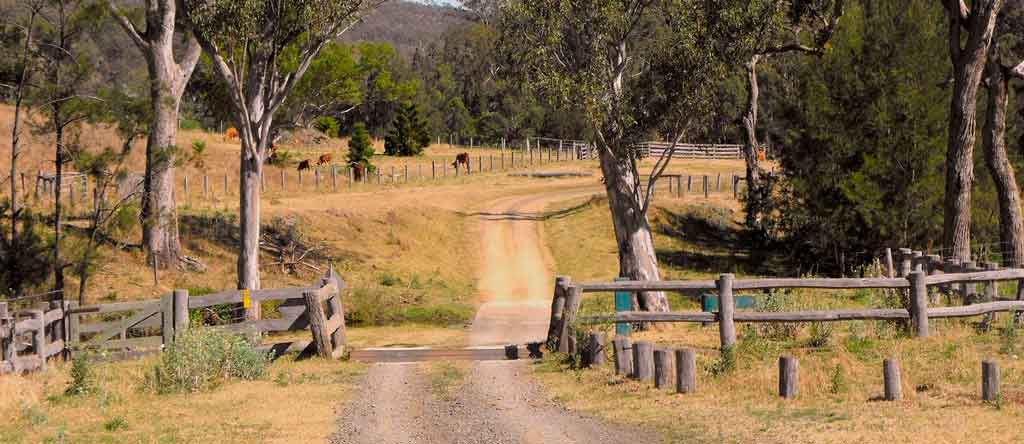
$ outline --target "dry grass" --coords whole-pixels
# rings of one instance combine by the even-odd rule
[[[57,443],[296,443],[323,442],[336,428],[335,408],[345,400],[364,367],[359,365],[314,359],[299,361],[286,357],[273,364],[264,380],[229,383],[212,392],[180,395],[156,395],[141,389],[144,376],[152,367],[153,359],[96,366],[99,390],[93,395],[67,396],[63,394],[68,380],[67,366],[60,366],[56,370],[24,377],[6,376],[0,378],[0,418],[5,424],[0,430],[0,442],[15,444],[52,442]]]
[[[814,332],[809,324],[796,329],[795,336],[770,336],[779,330],[768,327],[742,328],[736,370],[721,375],[718,331],[715,325],[678,324],[636,334],[634,339],[647,340],[664,347],[690,347],[698,350],[698,394],[679,395],[613,376],[610,367],[596,371],[575,371],[550,358],[535,369],[552,397],[572,408],[623,423],[658,429],[672,442],[801,443],[894,442],[970,443],[980,441],[1006,443],[1023,441],[1024,432],[1015,426],[1024,416],[1024,345],[1017,339],[1004,338],[997,332],[978,334],[967,321],[933,321],[933,338],[915,341],[896,334],[890,324],[869,322],[836,323]],[[735,229],[739,203],[724,200],[716,203],[733,211],[732,220],[716,224],[729,229],[708,231],[708,238],[694,237],[695,228],[708,228],[724,212],[709,210],[700,198],[663,199],[651,213],[663,276],[682,279],[709,278],[730,270],[742,275],[758,269],[737,240],[717,237]],[[546,233],[559,274],[569,274],[575,281],[608,280],[617,273],[617,256],[606,203],[599,203],[584,211],[545,222]],[[875,292],[825,292],[797,291],[784,296],[785,309],[880,306],[885,296]],[[788,353],[800,358],[800,397],[788,403],[777,398],[777,357]],[[1002,368],[1004,395],[998,406],[980,402],[981,360],[997,358]],[[894,403],[873,401],[882,394],[882,360],[894,356],[902,363],[904,401]],[[583,314],[613,310],[610,295],[594,294],[584,298]],[[700,311],[694,295],[670,294],[674,309]],[[1005,314],[996,325],[1006,326]]]
[[[1015,426],[1024,416],[1024,363],[1017,356],[1000,353],[1001,341],[993,334],[979,336],[959,323],[942,323],[935,337],[920,341],[836,333],[832,344],[817,349],[804,346],[805,337],[792,341],[777,342],[748,338],[738,347],[739,361],[734,372],[717,376],[711,370],[718,360],[716,328],[680,327],[640,336],[667,347],[689,346],[698,348],[698,392],[689,396],[656,390],[648,385],[613,376],[610,367],[595,371],[570,371],[551,359],[537,368],[541,380],[554,398],[572,408],[620,422],[654,428],[665,433],[672,442],[740,442],[819,443],[870,442],[912,443],[919,442],[950,443],[976,442],[983,435],[986,442],[1011,443],[1024,440],[1024,431]],[[796,401],[784,401],[777,397],[777,356],[790,353],[800,360],[800,394]],[[980,361],[993,356],[1001,362],[1004,395],[1000,404],[985,404],[980,401]],[[882,359],[896,356],[902,364],[904,401],[897,402],[876,401],[882,393]]]

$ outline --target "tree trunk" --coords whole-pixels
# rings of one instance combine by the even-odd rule
[[[1009,79],[1004,75],[1003,68],[994,52],[987,64],[989,88],[985,126],[983,132],[983,143],[986,164],[991,173],[997,189],[1000,215],[1000,240],[1004,266],[1017,267],[1024,265],[1024,215],[1022,217],[1020,192],[1013,169],[1007,156],[1005,137]]]
[[[237,267],[238,289],[260,290],[259,252],[261,220],[260,213],[260,188],[263,163],[259,156],[253,157],[248,154],[250,150],[244,146],[241,152],[239,189],[240,197],[240,248]],[[258,303],[247,313],[247,317],[258,318],[259,314]],[[253,141],[247,141],[243,138],[243,143],[256,143]]]
[[[950,107],[944,211],[944,246],[952,257],[961,260],[970,260],[971,194],[974,176],[973,165],[973,154],[976,135],[977,95],[985,65],[997,15],[1002,5],[1002,0],[976,1],[968,18],[966,39],[961,38],[962,23],[958,7],[949,10],[950,28],[949,44],[954,73],[954,89]],[[962,39],[966,44],[962,48]]]
[[[147,172],[145,178],[141,217],[143,224],[143,244],[150,256],[149,260],[168,266],[179,264],[182,257],[182,251],[179,235],[174,183],[175,175],[175,164],[178,148],[176,144],[180,97],[174,94],[151,75],[151,97],[153,102],[154,114],[147,145]]]
[[[746,223],[749,228],[760,229],[761,225],[761,214],[765,204],[761,181],[762,171],[759,164],[758,153],[759,144],[756,133],[758,114],[759,88],[756,67],[762,56],[754,55],[746,65],[748,84],[747,110],[742,120],[745,134],[743,151],[746,167],[746,181],[747,185],[746,196]]]
[[[601,148],[599,157],[605,181],[618,249],[620,269],[619,277],[627,277],[633,280],[661,280],[649,222],[639,200],[640,192],[636,189],[637,177],[631,161],[614,155],[612,150]],[[637,297],[638,309],[648,311],[669,311],[669,305],[664,292],[642,292]]]
[[[62,232],[62,204],[61,200],[62,190],[62,176],[64,160],[64,125],[62,119],[61,111],[55,109],[53,118],[55,125],[55,162],[54,195],[55,202],[54,213],[54,231],[53,260],[52,267],[54,278],[54,291],[63,291],[65,283],[61,252]]]

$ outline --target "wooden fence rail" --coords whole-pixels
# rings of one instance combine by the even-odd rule
[[[683,322],[718,323],[722,349],[735,345],[736,337],[734,323],[773,322],[828,322],[858,320],[909,320],[910,333],[916,337],[926,337],[930,334],[929,319],[981,316],[1002,312],[1024,312],[1024,297],[1017,300],[996,300],[996,284],[1001,281],[1019,281],[1024,279],[1024,269],[976,271],[969,267],[966,272],[952,273],[937,272],[932,266],[933,275],[926,276],[927,263],[922,261],[916,269],[912,261],[908,272],[897,278],[829,279],[753,279],[738,280],[726,273],[714,281],[623,281],[573,284],[570,278],[562,277],[556,280],[548,342],[551,349],[571,353],[576,351],[574,342],[576,324],[658,322]],[[887,289],[908,292],[909,306],[902,308],[876,308],[778,312],[735,311],[734,292],[794,288],[842,290],[847,289]],[[640,312],[619,309],[614,315],[591,316],[577,319],[584,292],[611,292],[630,293],[646,291],[714,291],[718,293],[718,312]],[[948,288],[951,284],[971,285],[984,284],[984,296],[976,297],[975,289],[963,287],[959,291],[967,306],[930,307],[935,291],[929,292],[929,287]]]
[[[0,303],[0,373],[17,372],[45,369],[47,359],[59,355],[70,356],[75,353],[100,350],[115,358],[130,358],[159,352],[189,328],[191,311],[221,306],[240,305],[245,308],[266,301],[281,301],[279,317],[271,319],[247,319],[213,327],[239,333],[258,334],[309,329],[313,340],[265,344],[261,348],[279,354],[290,351],[303,351],[336,358],[344,354],[346,342],[344,312],[341,297],[345,284],[332,268],[314,285],[309,287],[257,290],[234,290],[197,297],[189,297],[188,290],[177,290],[156,300],[138,301],[82,306],[74,302],[55,301],[33,310],[9,311],[7,303]],[[110,320],[120,313],[120,318]]]

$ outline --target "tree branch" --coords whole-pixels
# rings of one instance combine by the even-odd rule
[[[144,38],[145,33],[139,31],[134,24],[121,9],[112,2],[108,2],[109,9],[115,20],[128,35],[132,41],[141,51],[145,52],[149,50],[150,45]]]

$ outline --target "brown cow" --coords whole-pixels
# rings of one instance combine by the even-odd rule
[[[225,142],[226,141],[235,140],[239,138],[239,133],[237,129],[233,127],[231,127],[226,130],[224,137]]]
[[[308,170],[312,169],[311,160],[307,159],[306,160],[302,160],[298,165],[297,170],[300,171]]]
[[[324,154],[319,157],[317,164],[319,166],[321,166],[329,164],[332,162],[332,155],[328,153],[329,154]]]
[[[452,164],[453,167],[458,168],[460,164],[465,165],[468,169],[470,160],[468,152],[458,153],[455,160]]]
[[[366,173],[366,167],[361,163],[356,162],[351,164],[353,171],[353,179],[357,182],[362,181]]]

